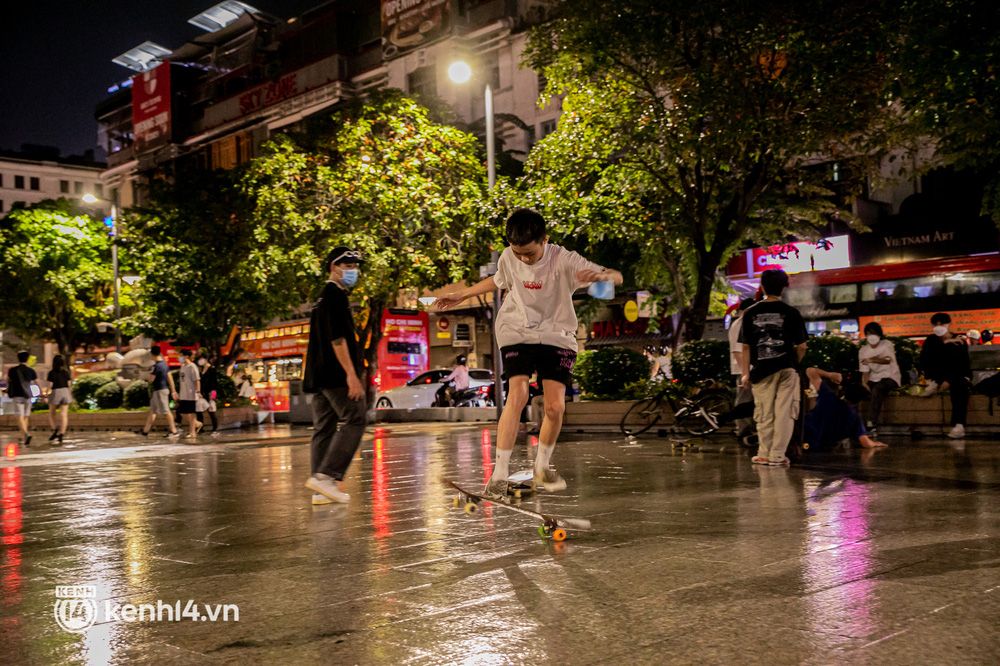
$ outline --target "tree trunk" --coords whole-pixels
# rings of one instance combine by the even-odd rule
[[[360,377],[366,392],[366,401],[369,407],[373,407],[378,388],[372,380],[378,373],[378,350],[382,335],[382,324],[383,312],[388,303],[380,300],[369,300],[367,304],[369,308],[369,315],[365,326],[360,332],[361,353],[364,367]]]
[[[697,288],[691,303],[687,309],[687,316],[683,318],[682,324],[683,328],[682,335],[684,341],[699,340],[703,337],[707,318],[710,309],[712,292],[717,272],[721,263],[722,253],[714,249],[701,256],[699,263]]]

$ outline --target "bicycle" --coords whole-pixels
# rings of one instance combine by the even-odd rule
[[[720,427],[719,416],[733,409],[734,396],[727,389],[707,388],[712,382],[701,382],[699,391],[691,398],[675,395],[677,389],[669,385],[652,397],[637,401],[625,414],[620,423],[620,431],[627,436],[639,435],[646,432],[659,423],[669,408],[673,415],[674,425],[692,435],[698,436],[710,434]]]

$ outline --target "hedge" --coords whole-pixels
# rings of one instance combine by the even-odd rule
[[[113,409],[122,407],[123,401],[123,392],[121,386],[116,382],[112,381],[99,388],[94,395],[97,404],[100,409]]]
[[[135,380],[124,390],[123,405],[128,409],[141,409],[149,407],[151,397],[150,386],[149,382],[142,380]]]

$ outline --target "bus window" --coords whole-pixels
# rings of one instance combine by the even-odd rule
[[[944,295],[946,290],[946,284],[942,279],[935,277],[916,278],[866,283],[862,286],[862,301],[875,301],[889,299],[897,300],[928,297]]]
[[[986,272],[982,273],[960,274],[948,276],[947,283],[947,295],[961,295],[991,293],[1000,292],[1000,272]]]

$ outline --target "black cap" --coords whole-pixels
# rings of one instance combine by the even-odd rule
[[[329,253],[324,263],[325,270],[328,274],[332,265],[350,262],[360,264],[364,263],[360,251],[349,248],[345,246],[337,246]]]

